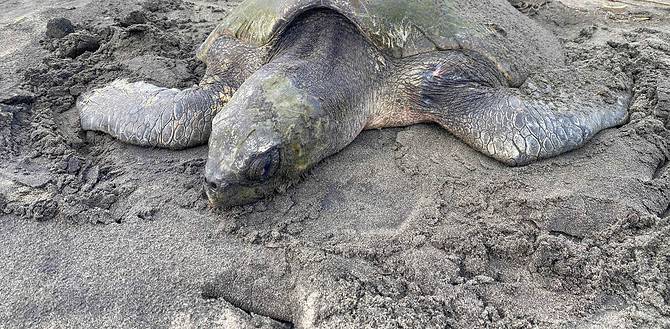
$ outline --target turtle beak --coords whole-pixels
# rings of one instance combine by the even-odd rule
[[[210,182],[207,177],[203,183],[203,187],[208,200],[208,205],[210,209],[218,208],[221,202],[220,200],[222,199],[221,194],[219,187],[225,188],[227,186],[222,186],[219,184],[214,182]]]
[[[228,209],[237,206],[248,204],[263,197],[258,188],[219,182],[218,183],[206,181],[204,185],[204,189],[208,199],[210,209]]]

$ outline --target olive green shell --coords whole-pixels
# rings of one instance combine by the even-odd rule
[[[553,64],[562,64],[563,60],[557,39],[515,9],[505,0],[319,0],[247,0],[240,3],[223,21],[200,48],[198,57],[203,58],[212,43],[222,35],[232,36],[252,45],[261,46],[268,45],[299,15],[311,9],[326,8],[335,10],[347,17],[367,36],[372,43],[393,57],[402,58],[428,52],[443,50],[464,49],[476,51],[490,58],[508,78],[512,84],[521,84],[529,74],[542,67]]]

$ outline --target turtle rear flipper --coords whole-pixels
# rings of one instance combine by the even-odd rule
[[[418,109],[432,121],[436,122],[479,151],[509,165],[524,165],[537,160],[554,156],[580,147],[602,130],[623,124],[627,120],[630,95],[626,83],[605,72],[589,69],[579,72],[562,69],[556,69],[531,77],[519,88],[510,88],[493,63],[476,54],[453,52],[443,56],[439,61],[431,60],[420,66],[419,79],[410,84],[413,107]],[[618,85],[611,88],[605,87],[618,81]]]
[[[81,97],[77,103],[80,115],[82,129],[105,132],[122,141],[135,145],[179,149],[205,144],[208,140],[211,130],[211,122],[216,113],[221,109],[232,94],[232,89],[225,87],[197,86],[184,90],[162,88],[143,82],[129,83],[123,80],[118,80],[103,88],[93,91]]]

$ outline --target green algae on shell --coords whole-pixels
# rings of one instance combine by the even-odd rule
[[[530,73],[551,65],[561,65],[564,61],[561,51],[552,46],[558,43],[552,35],[541,29],[535,29],[526,17],[519,17],[505,0],[482,1],[460,0],[418,0],[412,1],[388,0],[248,0],[243,2],[225,18],[198,50],[198,57],[203,60],[214,42],[222,36],[232,37],[254,46],[272,46],[273,42],[296,17],[309,10],[323,8],[335,10],[351,20],[374,45],[393,58],[403,58],[435,51],[460,49],[478,52],[496,64],[512,86],[519,86]]]

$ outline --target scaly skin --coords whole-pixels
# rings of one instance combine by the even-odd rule
[[[199,86],[181,91],[174,89],[160,88],[144,82],[130,83],[120,80],[80,98],[77,105],[81,110],[81,129],[100,131],[107,133],[124,142],[136,145],[177,149],[182,149],[204,144],[209,140],[212,119],[232,95],[233,91],[230,87],[219,85]]]
[[[540,99],[538,95],[530,95],[522,88],[510,88],[507,81],[496,68],[494,64],[475,52],[461,51],[447,51],[440,53],[422,55],[403,64],[408,68],[399,72],[400,81],[394,82],[401,87],[400,93],[409,95],[405,105],[410,111],[427,115],[427,120],[438,123],[477,150],[502,162],[513,166],[522,165],[570,151],[582,145],[603,129],[623,124],[627,119],[630,94],[623,82],[620,90],[608,91],[607,97],[596,96],[604,89],[605,78],[614,79],[603,72],[590,72],[594,74],[607,76],[594,83],[585,83],[584,79],[574,78],[580,74],[571,71],[553,72],[551,88],[555,92],[546,99]],[[527,85],[534,86],[534,82],[541,83],[540,77],[533,77],[527,81]]]

